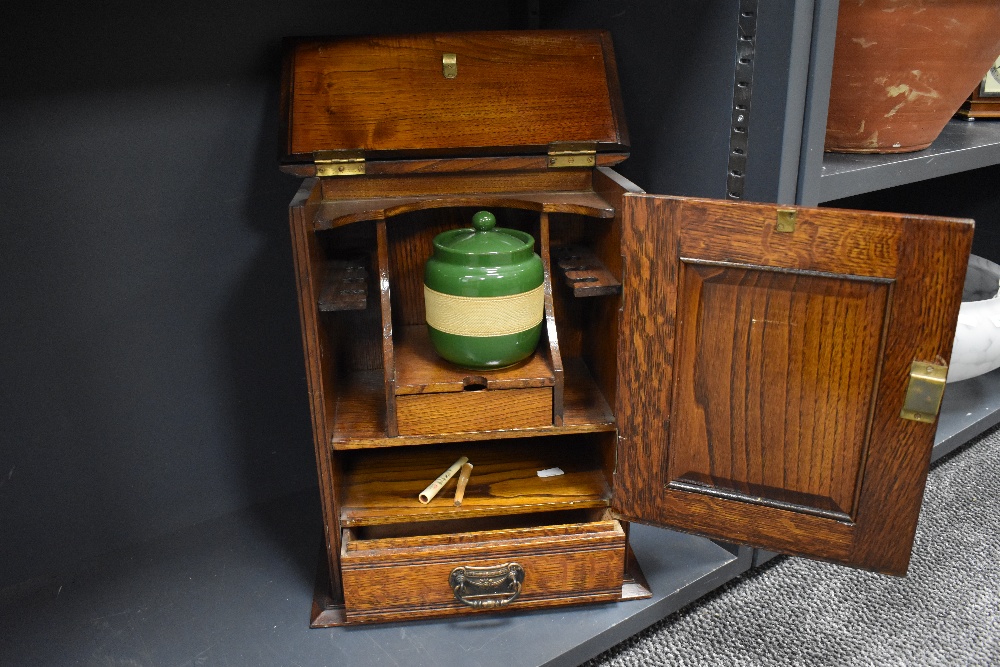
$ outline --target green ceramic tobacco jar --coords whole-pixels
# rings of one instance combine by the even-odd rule
[[[445,359],[461,366],[474,369],[485,369],[509,366],[530,356],[538,345],[544,309],[542,260],[534,251],[534,240],[530,234],[516,230],[496,227],[495,215],[481,210],[473,216],[473,227],[447,231],[435,236],[434,253],[425,266],[424,288],[426,319],[431,340],[438,353]]]

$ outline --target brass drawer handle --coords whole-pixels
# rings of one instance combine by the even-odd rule
[[[463,566],[455,568],[449,576],[449,583],[457,600],[475,609],[491,609],[505,607],[518,598],[520,594],[525,573],[521,565],[513,562],[499,566],[487,567]]]

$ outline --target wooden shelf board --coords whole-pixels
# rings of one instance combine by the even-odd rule
[[[438,194],[423,196],[410,196],[337,200],[324,202],[317,208],[313,224],[316,230],[333,228],[365,220],[383,219],[413,211],[434,208],[488,206],[502,208],[513,208],[555,213],[572,213],[599,218],[613,218],[615,213],[613,206],[594,191],[542,191],[511,194],[486,193]]]
[[[593,251],[582,246],[560,246],[552,250],[554,264],[562,276],[564,283],[572,290],[572,294],[576,297],[588,297],[620,294],[622,289],[621,283],[603,264]]]
[[[535,387],[552,387],[555,382],[554,374],[548,357],[541,345],[531,357],[513,366],[504,369],[485,371],[463,369],[442,359],[435,351],[429,337],[426,326],[422,325],[401,327],[400,334],[394,341],[397,369],[395,394],[400,395],[463,391],[466,378],[473,377],[487,379],[487,390],[494,390]]]
[[[363,260],[359,259],[352,260],[330,260],[325,263],[323,286],[318,301],[319,311],[328,312],[355,310],[365,310],[367,305],[368,275]]]
[[[376,450],[361,452],[345,460],[342,492],[341,521],[343,527],[479,517],[605,507],[609,504],[610,491],[604,474],[589,448],[584,452],[564,440],[556,445],[534,441],[526,441],[495,447],[486,442],[400,451]],[[429,504],[421,504],[416,496],[461,455],[468,456],[474,467],[462,506],[456,507],[453,502],[457,478],[450,481]],[[538,477],[537,471],[558,466],[566,474],[545,478]]]
[[[581,360],[571,359],[565,361],[564,426],[551,426],[495,431],[486,431],[432,435],[386,437],[384,427],[383,377],[381,370],[355,373],[342,386],[337,396],[334,433],[331,444],[333,450],[346,450],[485,440],[503,440],[544,435],[565,435],[614,431],[616,427],[613,413]]]

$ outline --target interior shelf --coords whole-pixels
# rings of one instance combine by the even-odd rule
[[[396,357],[396,395],[402,395],[462,391],[467,384],[467,379],[476,377],[487,380],[487,389],[505,389],[535,387],[550,387],[554,385],[554,372],[548,357],[541,348],[527,360],[504,369],[485,371],[467,370],[443,361],[434,349],[425,325],[404,326],[393,344]]]
[[[552,249],[553,260],[566,285],[572,292],[574,297],[589,297],[621,294],[622,288],[620,281],[607,269],[594,252],[584,246],[563,246]]]
[[[911,153],[889,154],[861,154],[825,153],[820,180],[820,202],[824,202],[996,164],[1000,163],[1000,121],[981,120],[973,121],[954,119],[949,122],[935,142],[927,149]]]
[[[341,525],[345,527],[492,516],[607,507],[609,503],[610,491],[601,464],[595,460],[593,444],[583,438],[563,438],[558,442],[526,440],[497,447],[485,442],[404,450],[372,450],[355,453],[343,462]],[[418,502],[418,494],[461,456],[467,456],[474,467],[462,505],[456,507],[453,502],[456,480],[451,480],[428,505]],[[537,471],[560,467],[566,474],[539,478]]]
[[[414,445],[433,443],[522,438],[537,435],[555,435],[613,431],[615,427],[614,415],[581,359],[564,360],[564,424],[560,426],[549,426],[497,431],[470,432],[430,435],[386,436],[384,427],[385,385],[381,370],[354,373],[346,379],[337,396],[335,427],[331,445],[334,450],[360,449]]]
[[[404,196],[380,198],[344,199],[326,201],[317,207],[314,219],[314,227],[318,230],[329,229],[364,220],[383,219],[409,212],[426,209],[453,207],[490,207],[522,209],[553,213],[572,213],[597,218],[614,218],[614,207],[594,191],[549,191],[502,194],[487,193],[437,194],[421,196]]]
[[[323,286],[318,301],[319,311],[330,312],[354,310],[363,311],[367,306],[367,272],[363,260],[359,259],[352,260],[328,260],[325,265]]]

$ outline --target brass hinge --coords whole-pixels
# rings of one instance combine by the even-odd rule
[[[909,382],[907,388],[902,411],[900,416],[905,419],[928,423],[933,423],[939,411],[945,387],[948,369],[947,365],[915,361],[911,365]]]
[[[596,166],[596,143],[590,142],[554,142],[548,145],[548,167],[553,168],[592,168]]]
[[[365,159],[363,151],[357,150],[323,150],[312,153],[316,167],[316,176],[322,177],[365,175]]]

